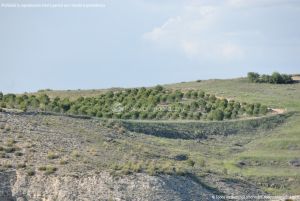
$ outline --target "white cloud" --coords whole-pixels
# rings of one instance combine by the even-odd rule
[[[287,49],[298,43],[294,42],[299,40],[299,29],[297,25],[297,21],[299,14],[299,10],[300,0],[240,0],[212,1],[198,1],[190,0],[175,17],[171,17],[163,23],[143,35],[144,39],[156,45],[160,48],[166,48],[172,51],[179,51],[188,58],[201,61],[205,60],[220,61],[242,61],[253,60],[255,57],[259,59],[263,58],[262,53],[266,55],[271,54],[275,55],[282,51],[282,47]]]
[[[164,47],[180,49],[188,58],[197,59],[225,59],[223,60],[240,59],[244,54],[242,48],[236,43],[223,38],[225,34],[217,29],[218,21],[221,17],[223,11],[218,6],[186,5],[180,16],[170,18],[159,27],[155,27],[152,31],[145,33],[143,37],[147,40]],[[217,30],[215,32],[210,30]]]
[[[144,38],[153,41],[158,41],[163,38],[168,37],[169,37],[169,34],[172,34],[173,28],[171,27],[175,25],[175,30],[176,28],[176,24],[179,24],[181,21],[181,17],[179,16],[174,18],[169,18],[163,25],[159,27],[155,27],[152,31],[144,34]]]

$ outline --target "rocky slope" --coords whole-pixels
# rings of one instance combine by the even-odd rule
[[[212,200],[212,193],[195,182],[185,177],[171,176],[156,176],[154,177],[143,174],[139,174],[116,178],[111,177],[109,174],[105,173],[78,178],[71,176],[50,176],[38,175],[31,177],[25,175],[18,171],[8,172],[0,175],[1,184],[0,199],[1,201],[26,200],[39,201],[41,200],[46,201],[61,200],[59,201],[80,200],[88,201],[95,200],[171,200]]]
[[[0,201],[52,201],[57,200],[62,201],[127,200],[214,200],[213,196],[219,194],[231,195],[254,194],[264,194],[253,185],[246,182],[225,180],[214,174],[207,174],[201,178],[177,172],[178,168],[185,167],[186,161],[176,161],[172,162],[173,158],[160,153],[158,147],[152,148],[157,155],[152,155],[148,152],[135,152],[131,141],[146,141],[151,137],[146,136],[139,138],[142,134],[131,133],[121,128],[108,126],[107,122],[90,119],[80,119],[58,116],[31,114],[0,113],[0,193]],[[133,166],[127,170],[115,168],[113,163],[123,164],[128,160],[139,162],[143,160],[136,157],[146,157],[153,165],[154,175],[144,167],[132,172]],[[161,174],[155,165],[163,161],[171,161],[173,173]],[[153,146],[148,141],[146,144],[137,146]]]

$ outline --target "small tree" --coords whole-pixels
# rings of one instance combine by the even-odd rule
[[[222,121],[224,118],[224,114],[222,110],[218,109],[216,110],[211,111],[208,115],[208,119],[213,120]]]
[[[265,83],[271,83],[271,76],[263,74],[260,79],[260,82]]]
[[[226,119],[230,119],[232,115],[232,108],[226,108],[224,112],[224,116]]]
[[[69,110],[71,106],[71,102],[70,101],[68,98],[66,98],[62,101],[61,106],[62,110],[63,108],[63,112],[65,112]]]
[[[271,83],[278,84],[284,83],[283,82],[283,80],[281,74],[277,72],[274,72],[271,77]]]
[[[260,107],[259,113],[265,115],[268,111],[268,110],[267,106],[264,105]]]
[[[284,84],[289,84],[293,83],[293,80],[291,75],[284,74],[280,75],[282,76],[282,81],[283,79]]]
[[[20,105],[19,107],[21,111],[22,110],[24,112],[28,111],[27,110],[27,102],[25,101],[23,101]]]
[[[253,115],[254,105],[252,104],[250,104],[246,106],[246,113],[249,115]]]
[[[163,86],[159,85],[157,85],[154,89],[159,92],[160,92],[164,90]]]
[[[183,95],[187,98],[191,98],[192,92],[192,90],[190,90]]]
[[[203,91],[201,91],[198,93],[198,97],[203,98],[204,98],[205,94]]]
[[[39,100],[41,104],[48,105],[50,101],[50,98],[45,94],[43,94],[39,96]]]
[[[251,82],[258,82],[259,80],[260,75],[257,73],[253,72],[249,72],[247,75],[248,80]]]

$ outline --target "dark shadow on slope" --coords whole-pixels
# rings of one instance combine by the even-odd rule
[[[179,139],[204,139],[210,136],[215,135],[222,135],[224,136],[238,134],[245,134],[254,133],[260,131],[266,131],[270,129],[274,129],[286,121],[286,119],[293,115],[295,113],[289,112],[289,113],[274,115],[255,119],[241,120],[230,121],[210,122],[166,122],[152,121],[154,122],[146,121],[121,121],[122,125],[128,130],[134,132],[142,133],[155,136],[168,138]]]
[[[16,180],[16,175],[15,171],[7,172],[9,171],[3,171],[5,172],[0,172],[0,200],[3,201],[16,201],[16,198],[13,196],[12,191],[11,181],[14,180]]]

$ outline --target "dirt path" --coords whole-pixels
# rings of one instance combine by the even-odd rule
[[[273,114],[282,114],[286,112],[286,109],[274,108],[269,108]]]

